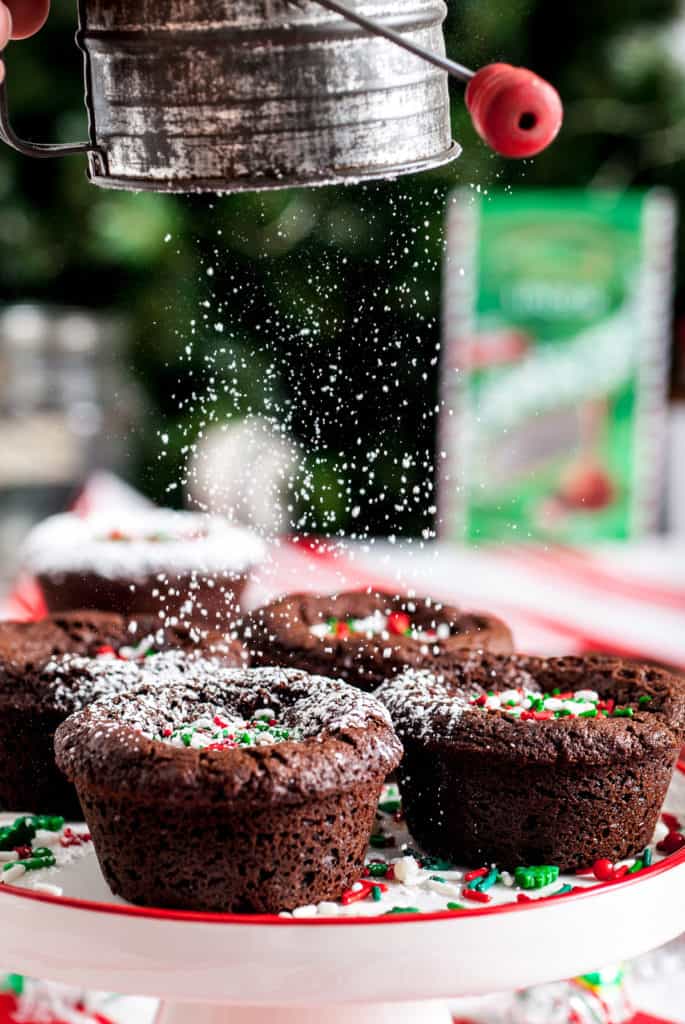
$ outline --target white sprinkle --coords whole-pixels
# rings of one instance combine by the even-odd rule
[[[337,903],[327,901],[323,901],[318,904],[318,914],[321,916],[332,916],[334,917],[339,915],[340,907]]]
[[[0,873],[0,881],[4,883],[10,883],[18,879],[24,875],[26,871],[24,865],[16,863]]]
[[[305,905],[294,909],[292,913],[293,918],[309,918],[318,916],[318,906],[313,904],[311,905]]]
[[[406,856],[393,862],[394,872],[394,876],[397,881],[412,885],[417,884],[421,879],[427,877],[421,871],[415,858],[411,856]]]
[[[500,882],[507,887],[513,887],[515,880],[513,876],[509,872],[505,871],[500,871]]]
[[[459,887],[446,881],[439,881],[436,879],[430,878],[424,882],[424,887],[441,895],[447,897],[456,897],[460,896],[460,891]]]
[[[8,851],[0,851],[0,863],[10,862],[14,861],[18,859],[18,854],[13,850]]]
[[[63,896],[63,889],[59,886],[43,882],[36,882],[31,885],[33,890],[56,896]]]

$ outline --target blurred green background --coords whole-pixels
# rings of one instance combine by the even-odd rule
[[[298,523],[313,530],[416,534],[431,530],[433,517],[424,482],[433,472],[443,223],[446,195],[457,183],[487,188],[555,185],[624,187],[660,183],[685,192],[685,87],[678,56],[679,4],[668,0],[605,0],[563,6],[542,0],[461,0],[449,4],[447,52],[471,67],[501,59],[530,66],[557,84],[566,104],[566,123],[558,143],[534,162],[504,163],[487,151],[471,127],[458,85],[453,90],[454,135],[465,148],[460,161],[439,171],[382,184],[221,197],[180,197],[100,191],[87,183],[82,157],[41,163],[0,149],[0,302],[37,300],[121,310],[131,319],[130,369],[146,392],[146,414],[129,438],[132,480],[149,495],[168,504],[180,499],[182,489],[167,491],[181,476],[189,441],[208,422],[258,412],[286,424],[307,454],[295,495]],[[71,141],[86,137],[79,55],[74,46],[75,4],[57,0],[47,26],[36,38],[12,46],[7,55],[10,102],[18,134],[37,140]],[[364,488],[361,512],[353,517],[349,494]],[[677,291],[682,292],[685,263],[680,253]],[[170,435],[162,456],[160,434]]]

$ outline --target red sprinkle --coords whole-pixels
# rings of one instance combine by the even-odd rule
[[[28,845],[22,845],[14,848],[14,852],[16,852],[19,858],[28,858],[32,856],[32,848]]]
[[[335,635],[340,638],[346,638],[350,636],[351,632],[350,627],[347,623],[342,621],[338,621],[335,628]]]
[[[534,719],[538,721],[549,720],[554,717],[554,713],[551,711],[534,711],[533,714]]]
[[[661,817],[662,822],[666,825],[670,832],[676,832],[680,830],[680,821],[676,816],[668,812],[662,812]]]
[[[628,874],[629,868],[627,865],[623,865],[623,866],[616,868],[613,874],[611,881],[617,881],[621,879]]]
[[[371,890],[362,883],[363,887],[356,890],[349,889],[344,892],[341,897],[341,902],[344,907],[358,901],[365,900]]]
[[[685,836],[681,833],[672,829],[657,846],[657,850],[668,855],[676,852],[685,846]]]
[[[608,858],[600,858],[594,864],[592,870],[596,878],[600,881],[609,881],[613,879],[615,873],[613,864]]]
[[[116,652],[114,648],[110,645],[103,645],[96,649],[96,656],[105,656],[107,655],[116,656]]]
[[[354,889],[350,888],[343,893],[341,897],[341,903],[345,906],[366,899],[370,894],[374,888],[378,888],[381,892],[387,891],[387,885],[383,882],[367,878],[363,878],[358,882],[359,888]]]
[[[469,882],[477,878],[485,877],[489,873],[489,869],[486,867],[481,867],[483,868],[474,869],[467,872],[464,876],[464,881]]]
[[[60,846],[67,847],[82,845],[80,844],[90,841],[91,837],[89,833],[76,833],[69,827],[65,827],[62,837],[60,839]]]
[[[385,876],[386,880],[394,880],[395,877],[394,872],[394,865],[389,865]]]
[[[404,635],[410,629],[411,621],[408,614],[401,612],[393,612],[388,615],[387,623],[388,632],[395,635]]]
[[[517,903],[526,903],[533,902],[532,898],[527,895],[523,893],[517,893]]]
[[[482,892],[478,890],[467,887],[463,887],[462,892],[463,897],[469,900],[482,903],[489,903],[491,900],[491,896],[486,892]]]

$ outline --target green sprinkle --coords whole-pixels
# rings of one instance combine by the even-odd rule
[[[642,869],[644,865],[642,859],[637,859],[633,865],[628,869],[628,874],[634,874],[638,872]]]
[[[572,715],[572,711],[566,708],[563,708],[556,712],[555,713],[555,717],[558,718],[567,717]]]
[[[652,696],[646,694],[642,694],[638,699],[638,704],[645,705],[652,702]]]
[[[33,850],[30,858],[16,860],[3,865],[3,871],[6,871],[15,866],[20,865],[24,867],[26,871],[37,870],[48,867],[54,866],[56,862],[53,852],[48,848],[43,847]]]
[[[629,707],[623,708],[615,708],[612,714],[612,717],[633,717],[634,713],[633,708]]]
[[[453,863],[444,859],[432,857],[421,857],[421,864],[422,868],[432,871],[440,871],[451,870],[455,867]]]
[[[451,911],[457,911],[464,910],[465,906],[462,904],[454,902],[447,902],[447,909]]]
[[[407,914],[420,913],[419,908],[408,906],[410,907],[405,907],[395,906],[386,912],[386,916],[396,914]]]
[[[644,867],[648,867],[652,865],[653,859],[653,853],[652,849],[648,845],[645,849],[642,855],[642,859]]]
[[[491,888],[498,880],[499,873],[496,868],[492,868],[487,875],[472,883],[472,887],[479,891],[484,892]]]
[[[377,886],[373,886],[372,891],[372,897],[373,901],[378,902],[382,900],[382,894],[381,889]]]
[[[385,863],[370,863],[365,866],[371,877],[384,877],[387,875],[389,866]]]
[[[185,747],[189,747],[192,741],[192,733],[181,733],[181,739]]]
[[[555,882],[559,876],[559,867],[555,865],[542,865],[540,866],[520,866],[515,869],[515,881],[518,886],[523,889],[538,889]]]
[[[396,799],[394,800],[389,800],[379,803],[378,808],[382,813],[391,815],[396,813],[401,810],[401,800]]]
[[[21,996],[24,990],[24,977],[19,974],[10,974],[5,977],[4,981],[5,987],[9,989],[15,996]]]
[[[592,718],[597,717],[598,712],[596,708],[592,708],[594,709],[582,712],[581,711],[577,717],[582,718]]]
[[[376,833],[371,835],[369,842],[372,847],[381,849],[391,847],[395,845],[394,839],[390,835],[386,835],[382,833]]]
[[[56,816],[36,815],[31,817],[29,820],[36,830],[42,830],[54,832],[60,831],[63,827],[65,823],[64,817],[60,816]]]
[[[437,875],[431,875],[429,879],[440,883],[446,883],[446,879],[444,877]]]
[[[556,896],[563,895],[569,893],[573,889],[572,885],[568,884],[564,884],[558,890],[550,895]]]
[[[6,851],[14,849],[15,847],[29,844],[35,835],[36,827],[33,823],[32,819],[28,817],[19,817],[10,825],[0,829],[0,850]]]

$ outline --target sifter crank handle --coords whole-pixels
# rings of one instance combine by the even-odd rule
[[[529,70],[502,63],[489,64],[475,72],[445,56],[427,50],[392,29],[349,8],[337,0],[313,0],[318,4],[357,24],[369,32],[384,38],[444,71],[449,75],[467,84],[465,100],[476,131],[491,148],[503,156],[520,158],[534,156],[546,148],[558,134],[563,120],[563,108],[559,95],[553,86]]]

